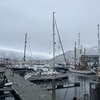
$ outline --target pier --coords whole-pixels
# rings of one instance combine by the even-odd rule
[[[15,74],[11,75],[11,72],[7,70],[6,69],[6,73],[5,73],[8,79],[9,80],[13,83],[12,86],[11,92],[13,90],[15,90],[11,93],[16,94],[17,97],[15,98],[20,98],[16,100],[52,100],[52,93],[51,93],[46,90],[41,88],[35,84],[32,83],[26,80],[20,76],[14,73]],[[57,100],[59,100],[58,98]]]

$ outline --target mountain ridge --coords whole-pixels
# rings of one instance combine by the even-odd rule
[[[0,58],[4,58],[17,59],[21,59],[19,60],[23,59],[24,54],[21,52],[10,50],[8,50],[0,49]],[[46,55],[35,54],[34,53],[32,57],[28,55],[26,57],[27,59],[36,60],[47,60],[45,59],[50,60],[53,58],[51,58],[46,56]],[[98,47],[96,46],[91,47],[85,48],[85,54],[88,55],[98,55]],[[70,50],[65,52],[65,56],[68,62],[73,62],[74,60],[74,50]],[[64,58],[62,53],[61,55],[56,56],[56,61],[59,62],[64,62]]]
[[[98,47],[96,46],[91,46],[93,47],[89,47],[85,48],[85,55],[98,55]],[[70,51],[66,51],[65,54],[66,59],[68,63],[74,63],[74,50],[68,50]],[[62,54],[58,56],[56,56],[56,61],[59,62],[64,62],[65,61],[64,58],[63,54]],[[84,51],[82,49],[82,55],[84,55]],[[78,53],[75,55],[77,55],[77,60],[78,58]],[[78,52],[78,50],[76,51]]]
[[[16,59],[22,60],[24,56],[24,53],[18,51],[10,50],[0,49],[0,58],[8,58],[12,60],[12,59],[15,60],[13,59],[17,60]],[[46,56],[34,54],[31,54],[34,56],[31,56],[27,54],[26,55],[26,59],[31,60],[41,60],[48,59],[48,57]]]

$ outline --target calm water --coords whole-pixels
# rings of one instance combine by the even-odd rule
[[[59,96],[60,98],[60,100],[72,100],[74,96],[75,97],[80,98],[84,96],[84,94],[89,94],[89,83],[94,81],[92,80],[96,78],[96,76],[94,75],[87,75],[72,73],[68,73],[69,79],[70,80],[67,80],[63,81],[63,84],[68,85],[68,81],[69,83],[72,82],[76,82],[74,81],[79,82],[80,82],[80,87],[67,88],[59,89],[56,90],[56,96]],[[40,83],[39,85],[42,87],[50,87],[51,86],[50,83]]]
[[[72,100],[74,96],[75,97],[80,98],[84,96],[84,94],[89,94],[89,83],[94,81],[92,79],[96,78],[95,77],[94,75],[84,75],[72,73],[69,73],[69,81],[73,82],[77,81],[75,82],[80,82],[80,87],[67,88],[63,89],[57,89],[56,91],[56,95],[60,97],[61,99],[62,100]]]

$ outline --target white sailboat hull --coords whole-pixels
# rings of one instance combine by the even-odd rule
[[[69,68],[69,71],[74,73],[85,74],[95,74],[95,72],[90,70],[81,70]]]

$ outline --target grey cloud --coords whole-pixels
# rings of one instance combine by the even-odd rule
[[[78,34],[80,31],[81,35],[81,42],[84,47],[88,45],[97,45],[97,24],[99,24],[100,22],[100,12],[98,11],[100,8],[99,3],[100,5],[100,1],[96,0],[95,1],[93,0],[69,0],[71,1],[65,0],[41,0],[43,1],[37,0],[28,0],[30,1],[24,0],[20,0],[12,1],[14,0],[11,0],[7,1],[1,1],[0,6],[0,44],[1,48],[9,48],[23,50],[24,44],[24,35],[27,31],[28,33],[28,39],[29,39],[32,51],[35,52],[48,53],[52,51],[52,12],[54,11],[56,12],[55,15],[57,22],[59,30],[65,51],[71,49],[73,49],[74,43],[74,42],[78,41]]]

